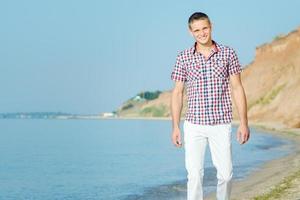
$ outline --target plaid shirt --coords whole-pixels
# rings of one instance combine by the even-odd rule
[[[213,40],[214,48],[207,59],[200,53],[196,51],[196,41],[193,47],[180,52],[177,57],[175,66],[171,74],[171,80],[184,82],[187,87],[188,106],[188,110],[185,117],[187,121],[196,124],[210,125],[217,124],[230,123],[232,120],[232,104],[229,83],[229,75],[241,73],[242,70],[236,53],[232,48],[217,43]]]

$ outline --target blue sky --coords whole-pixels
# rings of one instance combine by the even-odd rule
[[[141,91],[170,90],[174,84],[170,78],[170,74],[174,64],[177,53],[193,44],[193,39],[187,31],[187,19],[193,12],[200,11],[207,13],[210,17],[213,24],[213,39],[220,43],[233,47],[237,52],[241,62],[244,66],[253,60],[256,47],[267,42],[271,42],[278,34],[285,34],[300,26],[300,18],[297,14],[300,2],[296,0],[278,1],[267,0],[263,1],[254,0],[250,1],[215,1],[211,0],[201,1],[160,1],[156,0],[148,1],[135,0],[121,1],[112,0],[108,1],[60,1],[56,0],[48,1],[0,1],[0,51],[1,55],[0,64],[1,69],[0,78],[0,112],[26,112],[57,111],[81,114],[95,114],[114,110],[125,101]]]

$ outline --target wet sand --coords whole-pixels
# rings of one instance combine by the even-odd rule
[[[238,181],[233,181],[231,200],[248,200],[253,199],[258,200],[262,199],[293,200],[300,200],[300,133],[300,129],[290,129],[282,128],[278,127],[278,125],[270,123],[269,124],[259,123],[249,123],[250,126],[263,131],[269,134],[293,141],[295,149],[292,153],[284,157],[278,159],[272,160],[266,163],[246,177],[242,180]],[[215,193],[211,193],[205,200],[211,200],[216,199]],[[288,180],[289,184],[286,184]]]

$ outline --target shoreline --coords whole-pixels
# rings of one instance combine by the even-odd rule
[[[283,139],[291,141],[294,149],[291,153],[282,157],[268,161],[254,170],[247,176],[240,180],[233,180],[231,196],[231,200],[296,200],[300,200],[300,128],[288,128],[279,123],[273,122],[267,122],[261,123],[253,122],[249,122],[249,126],[262,131],[266,134],[270,134]],[[130,120],[134,119],[138,120],[142,119],[149,120],[171,120],[171,117],[115,117],[113,118],[103,118],[106,119],[119,119]],[[208,200],[215,200],[215,192],[211,192],[203,199]],[[233,121],[232,125],[238,125],[239,121]],[[185,118],[181,118],[181,122]],[[250,136],[250,142],[251,140],[251,134]]]
[[[275,122],[255,122],[249,121],[249,127],[254,128],[259,131],[263,131],[265,134],[269,134],[292,142],[292,152],[279,158],[276,158],[265,162],[252,171],[246,176],[236,181],[234,178],[232,187],[231,200],[300,200],[300,128],[290,128],[286,127],[282,124]],[[172,117],[98,117],[96,118],[77,118],[74,120],[141,120],[168,120],[172,123]],[[204,197],[204,200],[215,200],[215,190]],[[237,126],[240,122],[234,119],[231,125]],[[185,118],[181,117],[180,122],[181,124]],[[71,120],[67,119],[57,118],[57,120]],[[249,142],[251,142],[251,135]]]

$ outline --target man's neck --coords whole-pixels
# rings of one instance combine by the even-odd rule
[[[214,45],[212,40],[209,41],[209,42],[205,44],[201,44],[197,42],[196,44],[196,48],[197,52],[210,52],[212,49]]]

